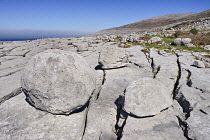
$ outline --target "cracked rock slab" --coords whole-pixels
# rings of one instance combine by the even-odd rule
[[[128,113],[141,117],[155,115],[159,113],[163,110],[167,108],[172,105],[172,98],[165,85],[163,84],[159,81],[155,79],[143,77],[143,78],[140,79],[131,83],[126,89],[125,96],[125,101],[124,110]]]
[[[71,116],[57,115],[52,115],[52,114],[37,110],[31,106],[25,101],[25,97],[23,93],[5,102],[1,105],[0,106],[0,113],[1,111],[0,120],[0,140],[53,140],[57,139],[62,140],[80,140],[82,137],[83,132],[84,128],[86,112],[85,110],[82,112],[70,115]]]
[[[188,119],[187,122],[189,126],[190,129],[194,132],[196,139],[201,140],[209,140],[210,136],[210,122],[209,124],[210,118],[210,109],[209,107],[205,109],[202,109],[202,111],[198,110],[193,111],[192,110],[191,115]]]
[[[7,96],[11,93],[17,89],[21,87],[21,83],[20,82],[21,76],[23,71],[19,71],[15,73],[11,75],[10,75],[0,78],[0,100],[1,100],[6,96]]]
[[[115,131],[116,131],[114,127],[115,127],[116,122],[117,110],[116,100],[118,99],[120,95],[123,95],[124,90],[128,85],[128,84],[134,80],[136,80],[144,76],[150,76],[150,73],[145,70],[146,69],[140,68],[135,68],[126,67],[118,69],[106,70],[105,71],[106,75],[105,76],[105,82],[103,85],[98,97],[98,100],[94,102],[90,105],[89,110],[87,117],[87,126],[85,132],[85,134],[83,140],[96,140],[94,139],[109,140],[116,139]]]
[[[128,53],[122,49],[115,47],[103,47],[101,51],[99,57],[99,63],[102,69],[111,69],[115,68],[124,67],[128,62]]]
[[[123,136],[121,140],[187,140],[184,136],[182,131],[180,127],[177,119],[172,109],[169,109],[153,117],[143,118],[138,118],[128,117],[126,121],[126,124],[123,131]]]
[[[84,136],[83,135],[83,140],[98,140],[96,139],[105,140],[116,140],[115,130],[116,116],[116,110],[113,108],[107,105],[106,106],[106,102],[100,101],[96,101],[96,102],[91,104],[88,113],[87,120],[87,124]]]

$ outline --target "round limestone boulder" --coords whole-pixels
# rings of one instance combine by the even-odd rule
[[[86,104],[95,88],[95,79],[93,71],[84,59],[84,58],[79,55],[75,53],[54,49],[56,50],[47,50],[43,52],[36,55],[30,59],[26,67],[21,79],[21,84],[24,92],[26,96],[27,101],[36,108],[55,114],[68,114],[75,110],[80,108]]]
[[[210,45],[206,45],[204,48],[204,50],[210,50]]]
[[[99,56],[99,65],[100,65],[102,69],[111,69],[118,68],[126,66],[126,65],[128,62],[128,56],[129,56],[127,52],[119,48],[115,47],[106,47],[102,49]]]
[[[153,37],[149,39],[148,42],[149,44],[154,43],[162,42],[160,41],[163,40],[159,37]]]
[[[182,39],[181,38],[177,38],[175,39],[174,39],[172,43],[171,44],[171,45],[180,46],[182,45]]]
[[[166,87],[161,83],[158,80],[150,78],[142,78],[142,79],[135,81],[129,85],[126,89],[125,95],[125,99],[124,110],[128,113],[132,114],[136,116],[142,117],[155,115],[159,113],[163,110],[172,105],[172,98]]]

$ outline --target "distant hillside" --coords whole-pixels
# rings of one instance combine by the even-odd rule
[[[150,29],[157,28],[171,24],[177,23],[189,20],[194,20],[207,17],[210,17],[210,9],[205,11],[197,13],[185,13],[171,14],[159,16],[154,17],[146,19],[136,22],[122,26],[114,28],[112,28],[104,30],[98,32],[93,34],[94,35],[111,34],[121,34],[138,31],[144,31]]]
[[[163,26],[174,23],[175,22],[179,22],[180,20],[178,19],[192,15],[192,13],[180,13],[178,14],[173,14],[165,15],[154,17],[147,19],[143,20],[133,23],[118,27],[116,28],[139,28],[143,29],[148,28],[152,28],[156,27]]]
[[[151,28],[163,26],[170,24],[172,24],[178,22],[189,20],[193,20],[201,18],[210,17],[210,9],[203,12],[197,13],[186,13],[172,14],[160,16],[154,17],[147,19],[143,20],[133,23],[119,27],[116,28],[143,28],[141,29],[147,28]]]

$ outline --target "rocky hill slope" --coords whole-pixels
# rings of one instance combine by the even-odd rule
[[[181,25],[185,26],[185,24],[191,22],[189,23],[199,22],[199,19],[201,19],[201,21],[205,21],[205,19],[209,20],[209,19],[210,17],[210,10],[208,10],[198,13],[182,13],[165,15],[154,17],[147,19],[143,20],[133,23],[118,27],[104,30],[98,32],[93,34],[94,35],[101,35],[108,34],[106,35],[115,34],[126,34],[134,32],[153,31],[162,31],[166,29],[171,28],[177,25]],[[209,23],[209,21],[208,20],[208,25]],[[204,28],[205,30],[205,27]]]

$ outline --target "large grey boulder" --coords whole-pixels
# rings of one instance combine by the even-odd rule
[[[88,51],[88,48],[89,46],[87,42],[82,42],[80,43],[74,43],[74,47],[75,45],[77,47],[77,51],[80,52]]]
[[[210,45],[206,45],[204,48],[204,50],[210,50]]]
[[[191,42],[191,39],[189,38],[176,38],[171,44],[173,45],[180,46],[193,47],[197,47],[189,42]]]
[[[84,59],[84,58],[77,54],[72,52],[68,52],[60,50],[47,50],[31,58],[26,67],[23,76],[22,74],[21,84],[28,101],[31,104],[35,107],[41,110],[56,114],[68,114],[81,107],[84,106],[89,99],[95,88],[95,79],[93,71]]]
[[[128,36],[129,35],[123,35],[119,38],[121,38],[121,42],[127,42]]]
[[[129,56],[127,52],[119,48],[115,47],[106,47],[102,49],[99,56],[99,63],[102,69],[111,69],[115,68],[124,67],[128,62],[128,56]]]
[[[167,108],[172,105],[172,98],[166,87],[156,79],[148,78],[144,77],[139,80],[135,81],[129,85],[126,89],[125,96],[125,101],[124,110],[128,113],[133,114],[133,115],[142,117],[146,116],[150,116],[158,114],[161,111]]]
[[[149,39],[148,41],[149,45],[151,43],[157,43],[161,41],[162,39],[159,37],[153,37]]]
[[[181,46],[181,40],[183,39],[179,38],[175,38],[177,39],[173,40],[172,44],[171,42],[172,45]]]
[[[190,44],[191,40],[191,38],[182,38],[182,43],[181,41],[183,47],[184,46],[188,46],[186,45]]]

